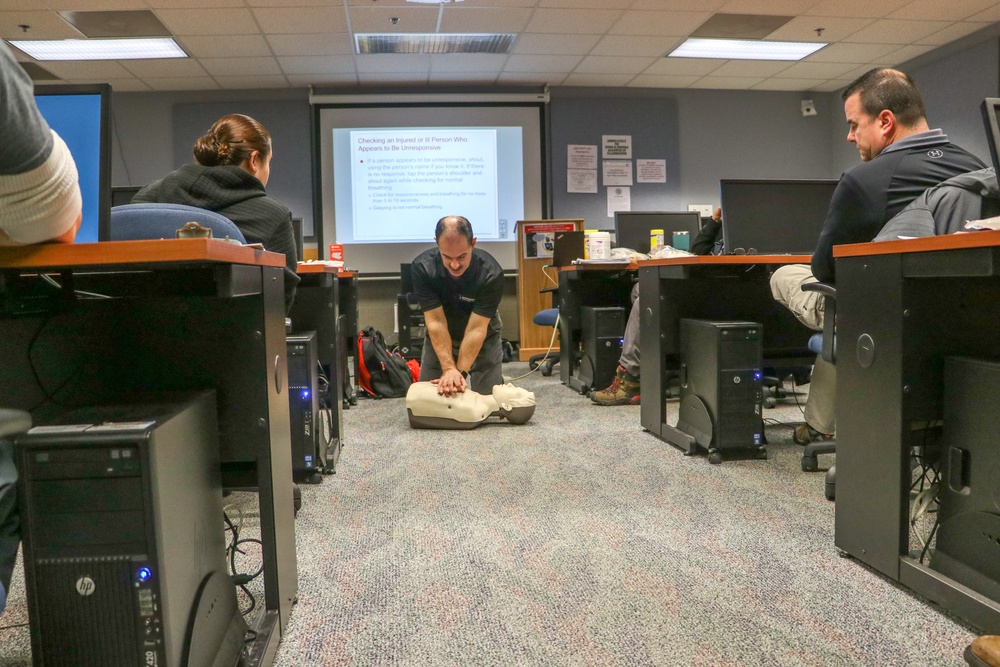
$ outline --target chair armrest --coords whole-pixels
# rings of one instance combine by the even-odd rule
[[[811,292],[818,292],[824,296],[824,316],[823,343],[821,357],[826,361],[832,364],[836,364],[836,289],[834,285],[820,282],[813,282],[802,285],[802,291]]]

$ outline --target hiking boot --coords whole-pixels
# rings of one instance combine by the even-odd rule
[[[806,423],[796,426],[793,432],[793,440],[795,443],[803,446],[815,441],[832,440],[834,436],[831,434],[824,434],[814,429]]]
[[[615,377],[611,385],[604,390],[592,392],[591,399],[595,404],[608,406],[621,405],[638,405],[640,401],[640,386],[639,377],[627,373],[623,367],[619,366],[616,371]]]

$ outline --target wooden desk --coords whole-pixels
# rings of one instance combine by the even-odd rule
[[[1000,232],[978,232],[910,240],[838,246],[833,249],[837,264],[837,325],[838,335],[836,547],[957,614],[989,633],[1000,633],[1000,601],[990,599],[933,570],[909,552],[910,448],[924,438],[916,426],[942,418],[943,365],[946,355],[996,359],[1000,332],[996,309],[1000,299]]]
[[[558,306],[560,315],[559,334],[560,345],[559,349],[560,357],[559,366],[561,383],[583,393],[591,389],[575,377],[575,367],[582,340],[581,320],[581,306],[604,307],[624,307],[627,313],[631,305],[630,297],[636,265],[618,262],[572,264],[559,270]]]
[[[798,321],[789,310],[774,300],[768,282],[775,267],[786,264],[809,263],[810,256],[786,255],[725,255],[645,260],[638,263],[641,308],[640,333],[642,397],[640,412],[641,426],[665,441],[672,427],[666,422],[667,371],[679,368],[680,319],[735,320],[757,322],[763,325],[763,360],[782,365],[809,363],[816,356],[805,347],[812,332]]]
[[[255,486],[259,493],[265,601],[251,652],[255,664],[270,664],[289,617],[297,586],[284,323],[283,256],[210,238],[0,248],[0,340],[4,341],[4,354],[0,356],[0,404],[30,411],[38,424],[68,408],[91,404],[111,404],[137,392],[215,388],[218,402],[223,483],[228,486]],[[41,274],[51,274],[57,285],[46,283]]]

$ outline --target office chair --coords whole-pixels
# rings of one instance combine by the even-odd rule
[[[159,203],[141,203],[116,206],[111,208],[110,229],[111,240],[176,239],[176,232],[188,222],[196,222],[212,231],[213,238],[234,240],[246,244],[246,239],[238,227],[230,220],[221,214],[204,209],[179,204]]]
[[[814,282],[802,286],[803,291],[819,292],[824,296],[825,304],[824,331],[812,334],[807,347],[829,363],[836,364],[836,288],[830,284]],[[816,471],[818,467],[818,455],[836,453],[836,440],[826,440],[807,444],[801,458],[801,469],[807,472]],[[825,497],[831,501],[835,499],[835,488],[836,466],[832,465],[827,471],[825,481]]]
[[[20,532],[16,498],[16,475],[13,454],[13,443],[8,438],[26,431],[31,428],[31,416],[25,411],[9,409],[0,409],[0,576],[0,615],[5,608],[7,593],[6,587],[13,569],[19,544]]]
[[[559,354],[550,350],[545,352],[532,355],[529,359],[529,370],[540,368],[542,375],[547,377],[552,375],[554,365],[559,362]],[[535,325],[546,327],[557,327],[559,312],[558,306],[539,311],[533,316],[532,321]],[[543,293],[548,292],[552,294],[553,301],[555,301],[558,290],[557,286],[539,290]]]

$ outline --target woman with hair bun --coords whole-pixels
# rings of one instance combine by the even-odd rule
[[[172,203],[193,206],[217,212],[233,221],[250,243],[261,243],[266,250],[286,254],[285,282],[286,313],[291,306],[299,279],[296,273],[297,256],[291,221],[291,212],[284,204],[266,194],[265,187],[269,177],[272,152],[270,135],[260,123],[246,115],[232,114],[219,118],[207,133],[196,141],[193,150],[195,163],[184,166],[161,179],[147,185],[134,196],[132,203]]]

